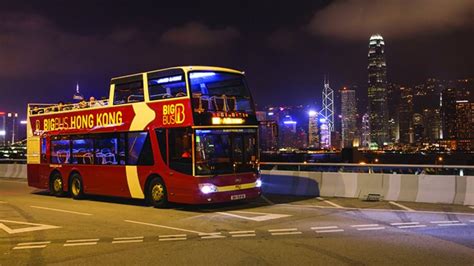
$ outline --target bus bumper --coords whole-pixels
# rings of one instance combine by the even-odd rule
[[[198,194],[197,203],[199,204],[228,202],[241,200],[252,199],[258,198],[261,194],[261,189],[256,187],[255,188],[245,189],[233,191],[223,192],[218,192],[206,194],[200,193]]]

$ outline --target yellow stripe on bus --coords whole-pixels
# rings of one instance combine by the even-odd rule
[[[147,104],[143,102],[144,103],[137,103],[133,104],[133,107],[135,114],[134,120],[133,118],[130,128],[130,131],[144,130],[147,125],[152,121],[155,119],[156,115],[155,111],[149,107],[148,106]]]
[[[249,183],[241,184],[226,186],[218,186],[217,188],[217,192],[224,192],[240,190],[254,188],[256,187],[256,182],[252,182],[254,183]]]
[[[126,173],[127,181],[130,193],[132,198],[144,199],[144,195],[139,182],[137,166],[126,166]]]

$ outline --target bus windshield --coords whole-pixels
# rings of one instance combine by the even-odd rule
[[[190,85],[193,99],[197,99],[192,103],[196,105],[199,101],[201,109],[212,111],[229,111],[252,112],[254,111],[250,93],[245,81],[244,75],[240,74],[223,72],[195,71],[189,74]],[[203,100],[208,104],[202,105]],[[194,108],[199,107],[195,105]]]
[[[196,168],[196,175],[207,175],[224,174],[248,172],[255,171],[257,156],[256,129],[219,129],[217,130],[196,130],[196,158],[195,162]]]

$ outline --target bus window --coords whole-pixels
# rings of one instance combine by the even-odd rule
[[[127,165],[154,165],[153,154],[151,144],[148,132],[132,132],[128,134],[128,156]]]
[[[119,138],[119,136],[124,134],[99,134],[95,139],[94,148],[95,146],[95,164],[102,165],[125,165],[125,155],[124,142],[123,138]]]
[[[89,138],[79,137],[72,140],[72,162],[70,163],[77,164],[93,164],[94,162],[94,153],[93,140]]]
[[[166,147],[166,129],[156,129],[156,133],[160,151],[161,156],[166,165],[167,164]]]
[[[67,136],[57,136],[52,138],[51,143],[51,163],[56,164],[65,164],[70,163],[70,142]]]
[[[144,95],[143,84],[142,80],[138,80],[140,81],[136,81],[125,83],[117,84],[115,85],[114,94],[114,105],[117,105],[129,103],[140,102],[144,101]]]
[[[148,84],[149,82],[149,95],[151,101],[156,100],[170,98],[178,97],[182,97],[187,95],[186,90],[185,80],[183,75],[174,75],[176,76],[160,77],[153,79],[149,79]]]
[[[46,138],[42,138],[41,141],[41,152],[40,150],[41,158],[41,163],[48,163],[47,158],[47,140]]]
[[[192,148],[191,144],[192,136],[190,129],[184,128],[173,128],[169,130],[169,167],[179,172],[188,174],[192,174]]]

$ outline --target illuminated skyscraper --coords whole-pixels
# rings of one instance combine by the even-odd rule
[[[455,121],[457,145],[457,150],[466,151],[474,151],[474,103],[472,103],[467,100],[457,100],[456,103],[456,121]]]
[[[369,116],[367,113],[362,116],[361,131],[361,144],[360,146],[365,149],[368,149],[370,145],[370,125]]]
[[[309,115],[308,126],[308,144],[309,148],[319,148],[319,139],[318,120],[318,114],[316,111],[312,110],[307,114]]]
[[[329,126],[325,118],[321,118],[319,122],[320,122],[320,133],[321,137],[320,140],[320,145],[321,149],[329,149],[331,148],[331,144],[330,140],[331,136],[331,132],[329,128]]]
[[[5,146],[10,145],[18,141],[20,136],[18,130],[18,126],[19,122],[18,117],[18,113],[12,113],[0,112],[0,146]]]
[[[356,135],[357,125],[356,123],[357,119],[357,114],[356,101],[355,90],[348,89],[344,87],[341,91],[341,105],[342,127],[342,144],[343,148],[349,148],[353,147],[353,142]]]
[[[369,118],[371,131],[370,132],[370,139],[371,143],[376,144],[380,148],[389,141],[389,128],[388,123],[389,117],[388,113],[387,96],[386,64],[384,50],[385,43],[381,35],[377,34],[370,37],[368,57],[368,78]]]
[[[334,93],[332,89],[331,89],[329,85],[329,82],[325,77],[324,82],[324,86],[322,94],[322,99],[323,101],[321,113],[322,117],[325,119],[330,131],[334,131]]]
[[[413,119],[412,121],[413,113],[413,90],[408,87],[401,87],[400,90],[401,96],[401,100],[398,112],[399,116],[399,125],[400,139],[400,143],[407,144],[413,143],[414,139],[413,134]]]

